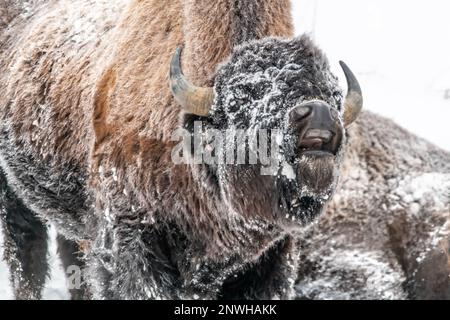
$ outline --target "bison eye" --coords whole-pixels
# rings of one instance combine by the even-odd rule
[[[342,96],[340,91],[334,91],[333,94],[332,94],[335,99],[340,99]]]
[[[340,104],[341,106],[342,100],[342,96],[341,92],[337,91],[334,91],[332,95],[332,96],[339,106]]]

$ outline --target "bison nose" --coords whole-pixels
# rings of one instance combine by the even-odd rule
[[[333,152],[333,153],[338,149],[340,141],[340,133],[342,130],[342,126],[335,115],[334,117],[332,112],[336,112],[324,101],[310,101],[297,106],[290,111],[289,116],[290,125],[299,136],[298,146],[302,151],[309,150],[317,150]]]
[[[309,101],[311,102],[304,103],[295,107],[290,111],[289,116],[290,125],[295,128],[302,129],[327,130],[332,132],[335,127],[337,122],[332,116],[331,112],[331,108],[326,102],[320,101]]]

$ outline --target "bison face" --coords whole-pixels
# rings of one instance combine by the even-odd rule
[[[185,116],[183,125],[196,135],[201,135],[203,151],[212,149],[216,161],[208,163],[200,168],[208,171],[208,176],[213,176],[220,194],[230,211],[251,218],[261,218],[287,228],[299,226],[317,216],[331,198],[338,180],[340,163],[345,143],[345,127],[355,120],[362,106],[362,100],[360,88],[352,72],[342,63],[349,85],[349,91],[345,100],[336,78],[330,71],[327,59],[307,36],[291,40],[267,39],[252,42],[236,49],[228,61],[220,66],[216,75],[214,88],[198,88],[193,86],[183,77],[176,56],[172,66],[172,90],[177,100],[189,113]],[[202,120],[201,130],[195,130],[195,120]]]

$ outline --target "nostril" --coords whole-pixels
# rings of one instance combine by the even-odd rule
[[[306,118],[311,114],[312,110],[310,106],[304,105],[300,105],[302,106],[298,106],[291,110],[290,115],[290,120],[293,122],[298,122],[305,119]]]

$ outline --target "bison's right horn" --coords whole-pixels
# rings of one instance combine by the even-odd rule
[[[212,106],[214,99],[214,93],[213,88],[205,87],[195,87],[182,73],[180,60],[181,54],[181,48],[178,47],[172,59],[170,67],[170,83],[171,91],[175,99],[186,112],[200,116],[207,116]]]
[[[344,72],[347,81],[348,89],[344,104],[344,123],[346,127],[353,123],[357,118],[362,110],[363,104],[363,98],[361,88],[358,81],[356,77],[347,65],[342,61],[339,62]]]

